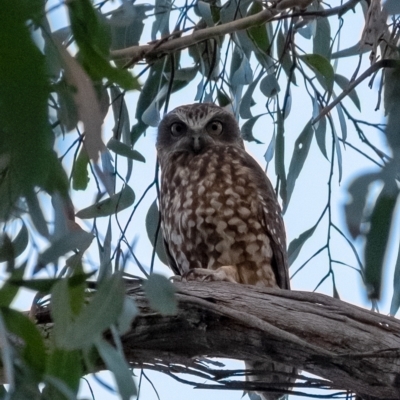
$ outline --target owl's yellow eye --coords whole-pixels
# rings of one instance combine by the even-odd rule
[[[171,128],[171,134],[176,137],[179,137],[185,134],[187,129],[186,125],[182,123],[178,122],[172,124],[170,130]]]
[[[220,135],[222,133],[223,127],[221,122],[217,121],[211,121],[207,126],[206,128],[208,133],[213,135],[216,136]]]

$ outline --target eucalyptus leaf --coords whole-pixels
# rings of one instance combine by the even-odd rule
[[[160,33],[162,38],[169,34],[169,25],[170,13],[172,5],[172,0],[155,0],[155,8],[154,12],[155,16],[155,20],[153,23],[151,33],[151,38],[153,41],[157,39],[157,34]]]
[[[335,74],[335,78],[334,79],[335,81],[340,87],[343,91],[347,89],[350,83],[350,81],[345,77],[339,74]],[[357,109],[361,111],[361,107],[359,98],[358,97],[357,92],[353,88],[348,94],[349,97],[353,102],[357,108]]]
[[[329,161],[327,154],[326,147],[326,129],[327,121],[326,123],[326,118],[325,116],[320,119],[320,120],[316,129],[314,129],[315,133],[316,140],[319,148],[324,157]]]
[[[196,5],[199,12],[201,16],[206,23],[208,27],[210,27],[214,26],[214,22],[212,16],[210,4],[203,1],[199,0]]]
[[[47,378],[47,382],[51,382],[53,384],[46,387],[43,394],[49,398],[56,398],[59,392],[65,394],[66,390],[71,395],[76,397],[79,387],[80,380],[83,374],[83,371],[80,352],[73,350],[67,350],[55,348],[50,351],[46,368]],[[48,380],[49,375],[57,380]],[[60,383],[66,387],[60,387]]]
[[[83,230],[79,228],[73,231],[68,232],[67,234],[53,242],[48,249],[45,250],[39,255],[37,265],[34,272],[37,272],[49,264],[57,261],[59,257],[63,256],[70,251],[77,250],[83,253],[90,245],[94,237],[92,233]]]
[[[246,91],[241,100],[240,105],[239,111],[240,117],[244,119],[248,119],[252,117],[253,116],[250,110],[250,108],[254,105],[253,94],[255,89],[258,84],[264,73],[262,70],[257,77],[248,87]]]
[[[379,300],[381,295],[382,278],[384,271],[384,260],[387,249],[387,245],[389,242],[389,236],[392,223],[392,219],[398,196],[398,189],[395,182],[386,182],[376,202],[370,218],[370,229],[366,236],[365,253],[365,282],[369,298]]]
[[[80,56],[83,65],[86,71],[93,80],[97,81],[102,78],[106,78],[111,82],[116,83],[125,89],[139,89],[140,87],[136,78],[133,77],[128,70],[119,69],[112,66],[108,60],[109,52],[111,45],[111,37],[109,29],[104,20],[99,17],[90,0],[81,0],[78,2],[69,2],[67,3],[72,32],[80,51]]]
[[[344,209],[347,227],[354,240],[361,234],[361,225],[365,218],[364,214],[369,188],[370,185],[380,179],[380,175],[377,173],[369,173],[360,176],[353,180],[353,181],[348,188],[349,200]]]
[[[231,77],[231,83],[233,86],[246,85],[250,84],[252,82],[253,78],[253,74],[249,60],[246,56],[246,55],[242,53],[241,61],[239,67],[236,69]]]
[[[28,206],[29,212],[30,217],[38,233],[39,233],[44,237],[49,239],[50,235],[47,224],[37,197],[37,194],[32,190],[27,193],[25,198]]]
[[[247,121],[245,122],[241,128],[241,135],[243,139],[250,142],[253,141],[259,144],[263,143],[257,139],[253,136],[253,128],[258,119],[265,114],[261,114],[251,118]]]
[[[90,180],[88,170],[90,160],[86,150],[84,146],[82,146],[73,167],[72,178],[72,185],[74,190],[86,190]]]
[[[263,78],[260,83],[260,89],[263,94],[267,97],[272,97],[277,95],[280,91],[280,87],[275,75],[274,74],[270,74]]]
[[[342,156],[340,144],[336,131],[335,127],[332,123],[332,131],[334,138],[335,151],[337,156],[337,160],[339,176],[339,178],[338,180],[340,184],[342,177]]]
[[[99,286],[97,291],[91,299],[89,303],[79,314],[74,320],[67,325],[65,333],[63,337],[62,348],[71,350],[76,349],[82,349],[92,345],[97,338],[107,329],[113,324],[116,323],[123,309],[125,289],[120,274],[115,274],[108,279],[104,279]]]
[[[287,177],[287,201],[285,204],[284,213],[288,206],[292,194],[295,186],[295,183],[303,167],[308,154],[313,136],[313,130],[312,125],[310,120],[304,128],[296,140]]]
[[[329,21],[329,19],[325,17],[326,18],[316,18],[316,30],[315,34],[313,38],[313,53],[318,54],[328,59],[330,58],[331,46],[331,31]],[[319,8],[321,11],[325,9],[319,4]]]
[[[112,372],[115,378],[118,387],[119,395],[122,400],[131,400],[132,397],[137,395],[137,392],[132,373],[129,366],[126,361],[120,353],[108,343],[105,340],[99,339],[96,342],[96,346],[97,350],[105,364],[108,370]]]
[[[99,257],[100,261],[99,274],[98,281],[101,282],[105,277],[109,277],[112,273],[111,255],[111,251],[112,229],[111,218],[109,218],[108,225],[106,235],[104,241],[103,246],[99,245]]]
[[[28,245],[29,241],[29,237],[27,228],[24,222],[22,227],[13,241],[7,240],[3,242],[4,234],[0,236],[0,262],[7,262],[18,257],[18,256],[22,254]]]
[[[265,154],[264,157],[264,158],[268,164],[272,159],[274,155],[275,151],[276,138],[275,131],[274,132]]]
[[[133,149],[132,149],[127,145],[113,138],[111,138],[107,144],[107,147],[111,150],[117,154],[130,159],[142,162],[146,161],[143,155],[142,155],[137,151]]]
[[[154,247],[156,242],[156,253],[161,262],[168,266],[168,259],[164,247],[163,240],[163,236],[161,226],[159,220],[160,216],[157,204],[157,200],[154,200],[149,209],[146,216],[146,229],[148,237],[153,247]],[[156,239],[157,230],[158,230],[158,234]]]
[[[280,179],[280,195],[284,204],[284,208],[287,201],[287,188],[285,168],[284,158],[285,150],[285,143],[284,128],[282,112],[278,109],[277,118],[277,133],[275,147],[275,169],[278,179]]]
[[[294,262],[298,256],[302,248],[305,243],[313,234],[317,226],[317,224],[316,224],[311,228],[310,228],[304,232],[297,238],[293,240],[292,241],[289,245],[288,248],[288,261],[290,267]]]
[[[44,294],[50,293],[53,288],[61,279],[59,278],[45,278],[29,279],[25,280],[20,277],[12,275],[8,281],[11,285],[18,288],[21,287],[29,289]],[[70,278],[63,278],[63,280],[66,280],[69,287],[73,287],[81,284],[85,282],[97,272],[95,271],[88,273],[83,273],[71,276]]]
[[[158,312],[163,315],[173,315],[177,313],[177,301],[175,295],[176,290],[173,284],[165,277],[161,275],[157,274],[152,274],[143,284],[146,296],[149,301],[151,307]]]
[[[347,137],[347,126],[342,107],[340,103],[339,102],[336,106],[337,111],[342,134],[341,136],[342,136],[343,141],[346,141]],[[337,97],[333,96],[334,99]]]
[[[393,292],[390,309],[390,315],[395,316],[400,306],[400,248],[399,248],[396,262],[393,280]]]
[[[123,309],[118,318],[117,324],[120,335],[124,335],[130,331],[132,323],[135,318],[139,313],[139,311],[133,299],[127,296],[124,297]]]
[[[106,199],[99,202],[95,204],[85,208],[77,212],[76,215],[78,218],[85,219],[95,218],[109,216],[119,212],[129,207],[134,203],[135,199],[135,195],[133,191],[129,185],[125,185],[123,189],[119,192]]]
[[[26,262],[18,268],[14,268],[9,277],[4,283],[0,289],[0,307],[6,307],[10,306],[10,305],[17,294],[19,289],[19,287],[12,284],[12,280],[22,280],[26,267]]]
[[[324,57],[318,54],[307,54],[298,57],[302,60],[316,73],[317,78],[325,89],[330,93],[332,92],[334,80],[334,76],[335,76],[333,68],[329,61]]]

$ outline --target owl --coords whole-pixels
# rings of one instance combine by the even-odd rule
[[[278,201],[270,181],[260,166],[245,150],[239,127],[233,115],[227,111],[211,103],[181,106],[168,113],[159,124],[156,147],[161,170],[160,206],[163,237],[170,268],[178,275],[191,276],[201,279],[227,281],[264,287],[289,289],[285,230]],[[278,382],[288,382],[287,374],[293,373],[293,369],[276,363],[255,362],[246,364],[250,368],[267,370],[270,378],[253,376],[248,379]],[[279,399],[283,394],[259,393],[262,398],[269,400]]]

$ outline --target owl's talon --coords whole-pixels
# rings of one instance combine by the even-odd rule
[[[172,276],[168,279],[172,282],[181,282],[183,281],[182,276],[178,275],[174,275]]]

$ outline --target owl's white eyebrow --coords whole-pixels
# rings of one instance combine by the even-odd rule
[[[204,125],[217,115],[218,115],[222,114],[217,109],[216,112],[207,113],[206,115],[202,114],[201,115],[197,114],[193,114],[191,119],[189,116],[187,112],[187,111],[176,110],[175,114],[179,117],[181,121],[185,123],[192,128],[197,129],[204,127]]]

